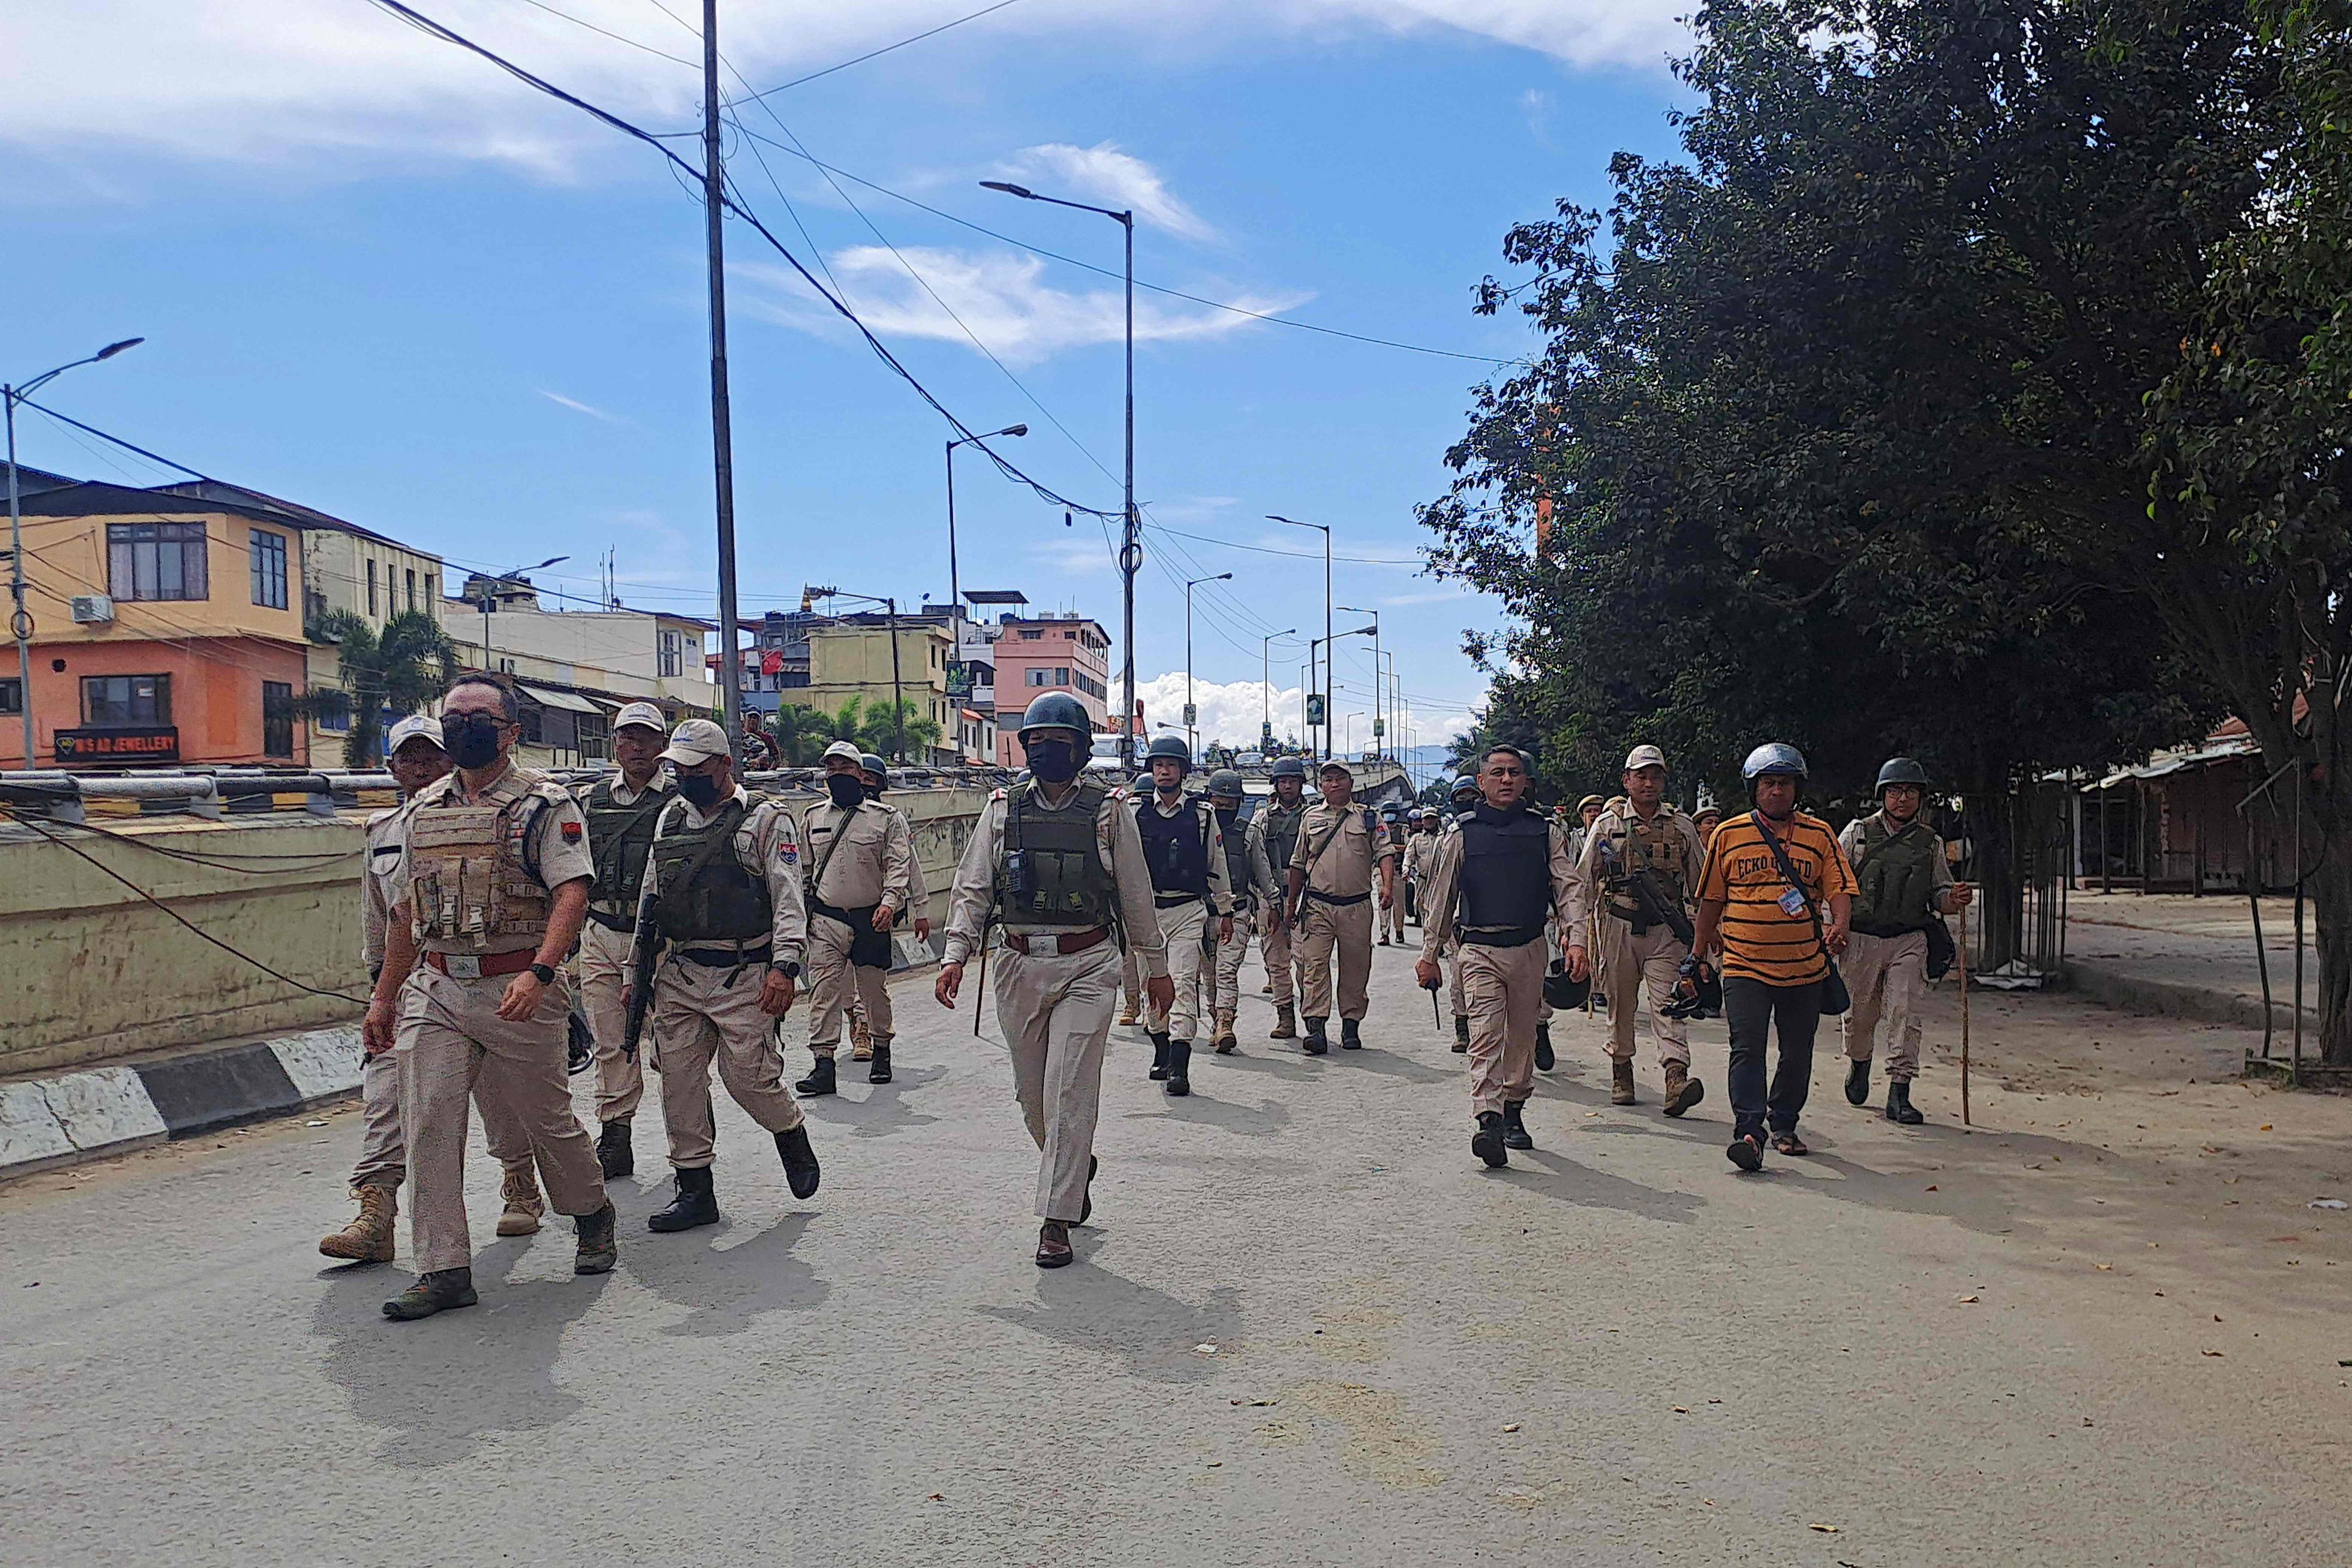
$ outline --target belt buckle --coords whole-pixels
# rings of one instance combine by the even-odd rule
[[[465,980],[477,980],[482,977],[481,957],[472,955],[444,954],[442,957],[445,972],[448,977]]]

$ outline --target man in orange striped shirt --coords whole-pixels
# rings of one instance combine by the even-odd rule
[[[1809,1093],[1815,1032],[1832,958],[1845,947],[1855,878],[1828,824],[1796,809],[1807,773],[1803,757],[1791,746],[1772,742],[1751,752],[1743,768],[1754,810],[1723,821],[1711,839],[1698,884],[1694,963],[1719,951],[1724,1011],[1730,1035],[1728,1082],[1736,1125],[1727,1156],[1743,1170],[1759,1170],[1768,1124],[1775,1151],[1792,1156],[1808,1153],[1796,1127]],[[1767,1038],[1777,1024],[1780,1050],[1778,1067],[1766,1088]]]

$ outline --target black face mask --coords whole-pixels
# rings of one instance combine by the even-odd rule
[[[1231,829],[1235,823],[1239,814],[1238,808],[1215,808],[1215,814],[1221,828]]]
[[[1075,778],[1080,768],[1076,747],[1066,740],[1041,740],[1027,746],[1025,753],[1030,770],[1036,779],[1050,784],[1065,783]]]
[[[883,785],[872,783],[863,783],[863,788],[865,798],[871,800],[878,800],[884,792]]]
[[[446,751],[457,767],[472,769],[481,768],[495,761],[499,755],[499,734],[503,721],[494,715],[473,713],[443,719],[444,741]]]
[[[827,791],[835,806],[845,809],[855,806],[866,798],[866,787],[856,775],[838,774],[828,775],[826,781]]]
[[[719,780],[712,776],[681,771],[677,777],[678,790],[684,800],[699,810],[707,810],[718,801],[720,793]]]

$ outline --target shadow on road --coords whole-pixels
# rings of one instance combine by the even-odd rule
[[[1024,1307],[983,1306],[978,1311],[1011,1324],[1036,1332],[1069,1348],[1097,1352],[1118,1359],[1129,1375],[1167,1383],[1199,1383],[1216,1376],[1215,1358],[1194,1348],[1206,1343],[1226,1347],[1240,1334],[1240,1292],[1225,1285],[1211,1291],[1206,1304],[1196,1306],[1093,1265],[1090,1258],[1098,1248],[1081,1239],[1076,1267],[1040,1274],[1036,1281],[1038,1305]]]
[[[946,1079],[950,1070],[941,1064],[910,1069],[894,1067],[894,1082],[870,1086],[870,1092],[856,1099],[833,1094],[801,1099],[803,1109],[809,1119],[829,1124],[849,1126],[854,1137],[866,1138],[888,1136],[939,1121],[938,1117],[918,1112],[905,1098],[909,1092],[927,1088]],[[855,1066],[844,1058],[843,1071]]]
[[[1707,1201],[1695,1195],[1650,1186],[1603,1173],[1554,1152],[1539,1149],[1514,1153],[1511,1165],[1492,1176],[1538,1194],[1579,1207],[1612,1209],[1647,1218],[1679,1224],[1692,1223]],[[1528,1164],[1542,1168],[1529,1171]]]
[[[1277,1101],[1263,1098],[1255,1107],[1222,1100],[1202,1093],[1197,1078],[1192,1094],[1179,1098],[1163,1097],[1164,1108],[1128,1113],[1125,1120],[1160,1120],[1202,1124],[1241,1135],[1263,1137],[1282,1134],[1292,1123],[1292,1113]]]
[[[745,1332],[772,1312],[814,1310],[828,1298],[831,1287],[793,1254],[814,1217],[796,1213],[743,1239],[727,1220],[714,1228],[671,1236],[649,1236],[633,1245],[627,1256],[630,1277],[668,1302],[688,1309],[688,1317],[661,1331],[671,1336],[725,1336]]]

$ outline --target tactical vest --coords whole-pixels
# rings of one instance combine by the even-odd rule
[[[415,939],[428,946],[484,946],[498,940],[543,935],[550,914],[551,898],[530,860],[529,840],[542,810],[563,798],[560,790],[539,776],[512,767],[473,804],[457,800],[455,774],[420,792],[411,814],[408,839],[413,928]]]
[[[1024,780],[1007,790],[1006,815],[994,888],[995,917],[1012,923],[1083,930],[1110,926],[1116,919],[1116,887],[1100,852],[1097,821],[1108,792],[1094,786],[1080,784],[1070,802],[1058,810],[1046,805],[1034,780]]]
[[[659,790],[649,785],[634,804],[621,805],[614,797],[614,776],[599,780],[582,799],[595,872],[592,898],[597,903],[615,904],[633,913],[638,899],[656,819],[664,806],[677,798],[674,791]]]
[[[1882,815],[1874,814],[1864,821],[1859,855],[1854,867],[1859,891],[1853,909],[1852,928],[1871,936],[1891,936],[1926,929],[1932,920],[1935,850],[1935,836],[1916,819],[1901,831],[1889,831]]]
[[[1304,800],[1297,808],[1286,809],[1272,801],[1265,810],[1265,840],[1271,869],[1278,880],[1286,874],[1294,853],[1307,804]]]
[[[1538,814],[1521,810],[1501,816],[1481,808],[1460,815],[1463,841],[1459,876],[1459,922],[1465,941],[1486,939],[1494,946],[1518,946],[1540,938],[1552,904],[1549,856],[1550,825]]]
[[[1677,908],[1686,904],[1693,867],[1687,866],[1684,836],[1673,827],[1674,811],[1663,803],[1654,816],[1645,821],[1628,806],[1617,817],[1622,831],[1617,837],[1622,857],[1617,874],[1633,874],[1650,870],[1671,885],[1660,890],[1661,897]],[[1611,910],[1629,915],[1638,912],[1639,904],[1629,893],[1612,897]]]
[[[1248,849],[1245,825],[1237,810],[1229,824],[1219,815],[1227,869],[1229,891],[1237,903],[1253,898],[1255,891],[1253,867]]]
[[[764,877],[745,867],[734,849],[734,839],[763,796],[724,802],[699,829],[683,826],[683,810],[670,819],[672,826],[651,845],[650,866],[655,886],[654,914],[661,938],[678,944],[749,944],[767,940],[772,929],[773,905]]]
[[[1209,890],[1209,868],[1204,810],[1197,800],[1189,800],[1174,817],[1166,816],[1158,809],[1156,794],[1140,800],[1134,812],[1155,892],[1164,894],[1189,894],[1205,899]]]

